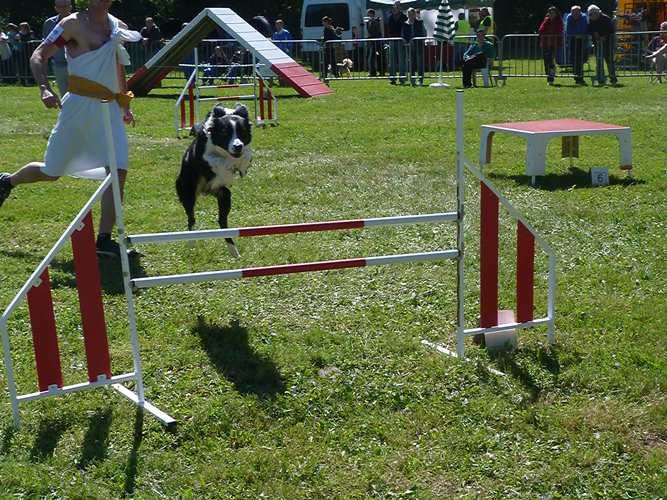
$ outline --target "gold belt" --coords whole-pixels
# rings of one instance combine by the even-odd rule
[[[133,93],[129,91],[121,93],[115,93],[106,87],[94,81],[74,75],[69,75],[68,84],[68,91],[73,94],[109,101],[115,100],[122,108],[126,108],[134,97]]]

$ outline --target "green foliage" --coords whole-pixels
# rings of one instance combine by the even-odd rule
[[[135,29],[140,29],[144,24],[145,16],[153,16],[159,25],[164,27],[164,35],[171,37],[180,27],[182,22],[192,20],[204,7],[221,7],[220,2],[212,2],[208,0],[192,0],[187,2],[174,0],[117,0],[112,4],[111,12],[125,21]],[[288,28],[298,32],[301,0],[258,0],[251,2],[236,0],[230,0],[221,5],[232,9],[248,20],[256,15],[267,15],[271,20],[279,16],[286,20]],[[16,0],[10,0],[0,3],[0,18],[17,23],[24,20],[28,20],[37,32],[45,19],[55,14],[52,0],[35,0],[28,2]],[[87,0],[76,0],[76,6],[82,1]]]
[[[660,128],[667,88],[637,78],[618,88],[545,87],[543,80],[510,80],[506,87],[466,91],[466,154],[477,159],[480,124],[567,116],[632,126],[635,179],[629,182],[618,170],[618,143],[607,137],[584,138],[573,170],[560,158],[559,143],[549,145],[547,174],[535,188],[524,175],[525,142],[498,135],[488,175],[558,252],[557,347],[544,348],[544,330],[522,331],[520,351],[494,360],[470,342],[468,364],[426,350],[420,339],[451,343],[456,319],[456,268],[452,262],[383,267],[172,287],[137,293],[137,314],[148,399],[180,420],[176,433],[167,433],[150,417],[138,417],[130,404],[110,391],[99,390],[23,405],[23,429],[13,432],[7,395],[0,399],[0,482],[5,497],[168,498],[370,498],[545,497],[661,498],[667,496],[666,310],[664,306],[666,267],[667,148]],[[334,82],[335,95],[317,99],[292,98],[294,91],[279,88],[281,125],[254,133],[255,162],[248,176],[235,185],[231,225],[242,226],[447,211],[455,208],[454,91],[391,86],[384,82]],[[240,239],[241,260],[230,259],[223,241],[143,246],[134,266],[134,275],[156,275],[443,249],[455,245],[455,227],[447,224]],[[174,88],[164,88],[134,102],[139,125],[129,130],[132,164],[125,201],[129,233],[184,230],[186,220],[172,187],[187,141],[173,138]],[[91,181],[68,179],[17,188],[0,210],[0,309],[5,307],[96,186]],[[0,149],[4,171],[41,157],[56,114],[39,104],[37,88],[0,88],[7,105],[0,114]],[[71,254],[67,246],[50,269],[66,383],[85,381],[86,371]],[[114,374],[132,368],[125,307],[117,262],[101,262]],[[469,327],[476,325],[478,277],[477,182],[467,179],[466,315]],[[27,309],[23,305],[9,324],[19,388],[26,393],[36,388]],[[501,306],[514,308],[514,225],[502,214]],[[215,228],[216,202],[206,197],[197,208],[198,228]],[[546,262],[537,254],[537,314],[544,313]],[[593,166],[609,166],[612,185],[592,189],[587,171]],[[491,363],[509,376],[493,377],[483,368]]]

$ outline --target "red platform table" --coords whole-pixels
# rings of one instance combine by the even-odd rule
[[[490,163],[491,157],[493,137],[495,133],[504,133],[519,136],[525,138],[527,142],[526,161],[526,175],[531,176],[532,183],[535,184],[535,177],[539,175],[545,175],[546,157],[546,151],[549,140],[555,137],[562,137],[562,157],[579,157],[579,136],[612,135],[618,137],[620,148],[620,168],[630,173],[632,166],[632,152],[631,129],[623,126],[573,119],[558,119],[556,120],[547,120],[481,125],[480,166]]]

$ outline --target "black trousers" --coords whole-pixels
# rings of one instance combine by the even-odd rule
[[[583,73],[583,69],[585,45],[585,38],[576,36],[570,39],[569,52],[570,58],[572,65],[575,82],[580,83],[584,82]]]
[[[335,48],[333,44],[329,44],[325,46],[324,55],[324,71],[325,78],[329,76],[329,66],[331,66],[331,72],[333,77],[337,78],[340,76],[337,65]]]
[[[547,74],[547,80],[549,83],[553,83],[555,78],[555,69],[556,71],[555,62],[555,51],[558,49],[548,48],[543,48],[543,56],[545,71],[546,76]]]
[[[381,43],[373,41],[368,43],[367,48],[367,52],[368,70],[370,77],[376,77],[378,74],[378,69],[381,68]]]
[[[617,83],[617,79],[614,58],[615,54],[614,37],[608,37],[597,41],[596,42],[596,77],[599,83],[601,84],[605,83],[606,79],[604,71],[604,63],[606,63],[612,85],[613,84]]]
[[[487,59],[484,54],[480,54],[468,60],[463,62],[462,73],[463,71],[463,86],[468,87],[472,86],[472,74],[474,70],[479,69],[485,68],[487,65]]]

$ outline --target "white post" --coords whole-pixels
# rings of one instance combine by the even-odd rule
[[[440,42],[440,58],[439,71],[438,82],[430,84],[429,86],[435,88],[442,88],[449,87],[449,84],[443,83],[442,79],[443,67],[443,58],[444,46],[444,42]]]
[[[8,330],[6,320],[0,318],[0,330],[2,337],[5,370],[7,379],[7,383],[10,395],[14,425],[18,429],[20,425],[20,418],[14,374]]]
[[[272,89],[271,94],[271,98],[273,101],[273,121],[277,126],[279,122],[278,111],[278,100]]]
[[[108,159],[112,178],[112,186],[114,207],[118,236],[124,288],[128,310],[128,320],[133,353],[134,369],[136,376],[136,387],[138,400],[137,405],[143,408],[144,402],[144,392],[142,366],[138,342],[135,307],[133,293],[131,286],[131,278],[129,260],[127,252],[126,235],[123,216],[122,198],[117,165],[109,107],[113,104],[109,102],[102,102],[102,108]]]
[[[254,52],[252,54],[252,69],[253,89],[253,93],[254,97],[253,101],[254,109],[255,123],[257,123],[258,111],[258,94],[257,83],[258,73],[258,69],[256,66],[256,60]],[[264,97],[260,96],[259,98],[261,99]]]
[[[552,249],[548,259],[548,300],[547,309],[548,307],[547,315],[550,320],[548,325],[547,334],[548,343],[552,345],[555,341],[555,333],[554,329],[555,321],[555,304],[556,282],[556,258],[555,253]]]
[[[200,122],[199,116],[199,101],[200,97],[199,72],[199,64],[198,47],[194,47],[194,52],[195,76],[194,80],[195,92],[195,98],[194,103],[191,103],[191,106],[195,106],[194,107],[195,124]]]
[[[175,115],[175,122],[176,138],[180,140],[180,98],[176,103],[174,117]]]
[[[456,95],[456,164],[457,186],[457,246],[458,252],[457,273],[457,356],[462,359],[465,359],[465,337],[464,332],[465,328],[464,307],[465,299],[464,266],[464,246],[465,186],[464,163],[465,159],[464,148],[464,94],[463,90],[457,90]]]

